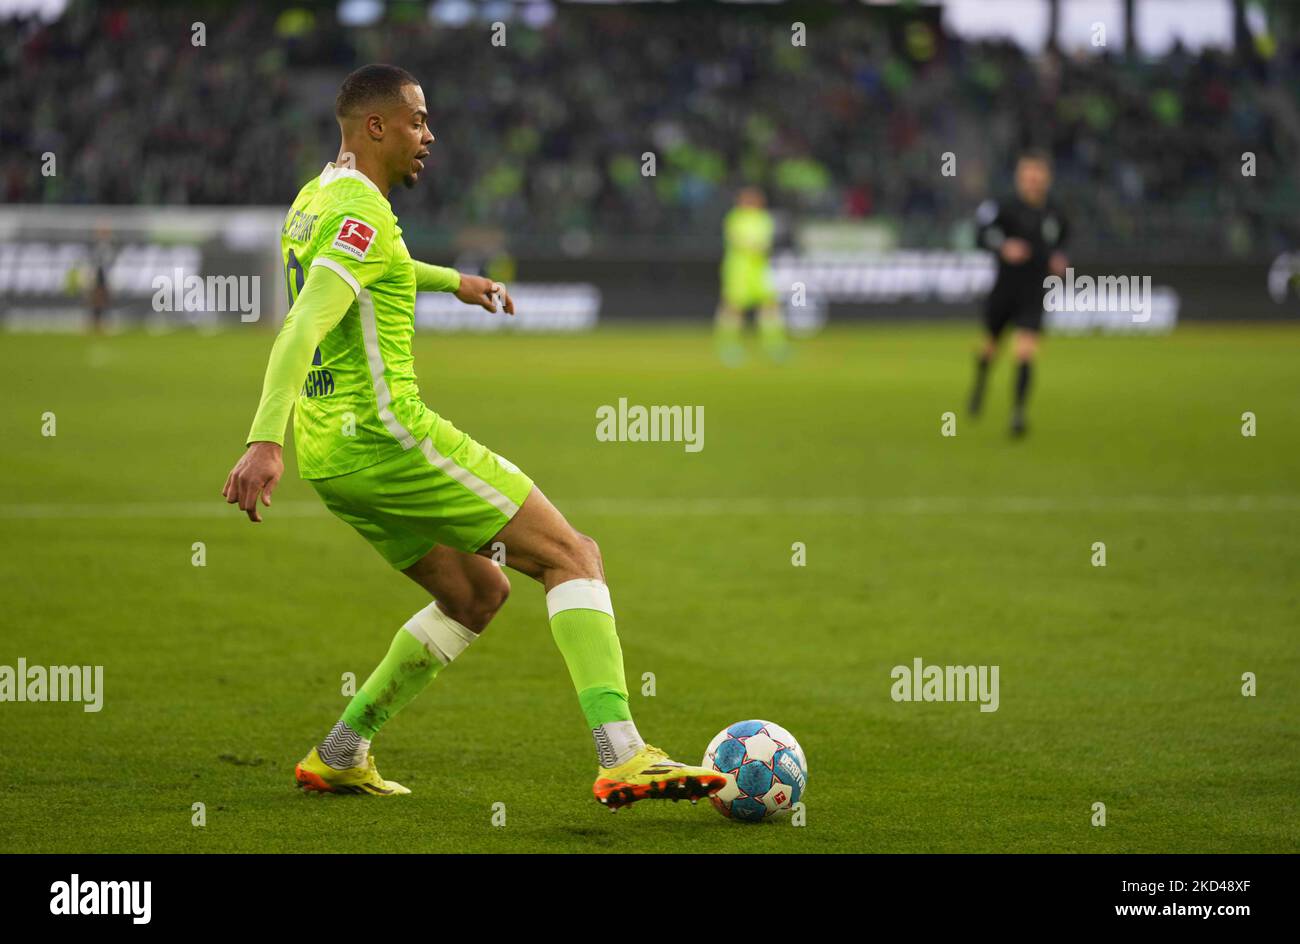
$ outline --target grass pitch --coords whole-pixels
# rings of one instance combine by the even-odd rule
[[[292,464],[258,527],[218,497],[250,422],[272,336],[265,332],[104,337],[6,336],[0,344],[4,460],[0,468],[0,663],[104,665],[104,710],[88,714],[75,704],[0,704],[5,787],[0,793],[0,849],[7,852],[840,851],[1278,852],[1300,849],[1294,784],[1300,779],[1300,331],[1283,327],[1185,327],[1167,338],[1050,339],[1040,365],[1026,442],[1005,437],[1011,371],[1000,365],[978,424],[963,415],[973,334],[967,327],[836,328],[800,345],[793,363],[722,370],[703,331],[611,329],[586,337],[418,337],[421,386],[427,403],[529,472],[577,526],[601,542],[622,637],[634,716],[651,742],[691,761],[726,723],[761,716],[790,728],[810,758],[806,827],[732,824],[706,806],[643,803],[613,817],[590,798],[594,753],[535,585],[513,573],[514,595],[482,639],[376,739],[379,768],[415,791],[396,800],[302,796],[292,785],[292,767],[343,710],[342,673],[364,678],[424,595],[321,506]],[[634,404],[704,405],[705,449],[694,455],[675,443],[598,443],[595,410],[622,397]],[[1000,707],[891,701],[891,668],[920,657],[928,664],[1000,665]],[[958,413],[956,437],[940,436],[942,413]],[[1258,695],[1242,696],[1242,673],[1257,674]],[[1092,566],[1094,542],[1106,543],[1107,566]],[[40,435],[45,412],[55,413],[57,436]],[[1256,415],[1257,436],[1241,435],[1245,411]],[[806,545],[806,566],[791,565],[794,542]],[[1096,802],[1106,804],[1106,827],[1091,826]],[[205,804],[206,826],[192,826],[193,803]],[[192,566],[195,541],[206,545],[206,566]],[[505,826],[493,826],[493,803],[505,803]],[[653,673],[656,695],[641,695],[643,673]]]

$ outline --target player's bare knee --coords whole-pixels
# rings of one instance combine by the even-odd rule
[[[480,632],[486,624],[481,622],[472,599],[466,599],[454,598],[449,595],[442,595],[437,600],[438,608],[449,618],[464,627],[476,633]]]
[[[499,574],[499,580],[495,580],[475,586],[472,594],[464,597],[440,597],[438,601],[439,608],[449,617],[476,634],[483,632],[509,596],[510,586],[508,579],[503,574]]]
[[[488,614],[488,620],[501,609],[508,599],[511,591],[511,583],[504,573],[497,572],[497,579],[483,589],[479,597],[482,607]]]
[[[599,546],[594,538],[579,532],[575,532],[578,539],[580,548],[578,564],[579,568],[593,576],[603,576],[603,562]]]
[[[508,578],[498,571],[496,579],[486,582],[478,586],[469,606],[469,617],[472,622],[464,624],[475,632],[482,632],[505,603],[509,596],[511,587]]]
[[[570,528],[558,539],[552,566],[547,569],[557,571],[571,578],[575,575],[586,577],[601,577],[603,572],[599,548],[595,540],[588,536]]]

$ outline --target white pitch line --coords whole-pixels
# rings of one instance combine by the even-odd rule
[[[849,497],[812,499],[714,498],[598,498],[555,500],[558,507],[567,513],[630,517],[816,516],[1034,514],[1093,512],[1163,513],[1300,512],[1300,494],[1263,495],[1019,497],[920,496],[870,499]],[[218,499],[210,502],[141,502],[62,504],[37,503],[0,505],[0,519],[19,520],[86,519],[226,518],[244,520],[239,510]],[[269,508],[258,506],[265,519],[330,517],[323,503],[312,501],[277,501]]]
[[[1102,496],[1071,498],[928,496],[890,498],[758,499],[707,498],[695,499],[580,499],[569,502],[556,501],[561,510],[618,516],[833,515],[933,515],[1067,513],[1089,511],[1227,513],[1243,511],[1300,511],[1300,495],[1228,495],[1224,496]]]

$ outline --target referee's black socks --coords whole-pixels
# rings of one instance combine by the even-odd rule
[[[1027,430],[1027,424],[1025,416],[1025,403],[1031,383],[1032,371],[1032,361],[1022,361],[1017,363],[1017,368],[1015,388],[1015,402],[1011,425],[1011,436],[1018,438],[1024,436]]]
[[[991,360],[989,356],[980,352],[976,357],[976,367],[975,380],[969,403],[969,411],[971,415],[976,415],[980,412],[988,370]]]
[[[1022,361],[1017,363],[1017,371],[1015,385],[1015,405],[1018,412],[1022,410],[1030,388],[1033,366],[1032,361]]]

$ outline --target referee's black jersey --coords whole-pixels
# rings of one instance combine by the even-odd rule
[[[987,200],[978,207],[976,214],[978,245],[995,253],[998,263],[997,286],[1004,288],[1027,288],[1032,285],[1040,286],[1049,273],[1049,259],[1054,252],[1064,247],[1068,234],[1067,220],[1059,208],[1049,199],[1043,207],[1033,207],[1015,195],[1001,201]],[[1028,242],[1032,249],[1030,258],[1024,264],[1010,265],[1003,261],[1000,254],[1002,243],[1009,238],[1019,238]]]

